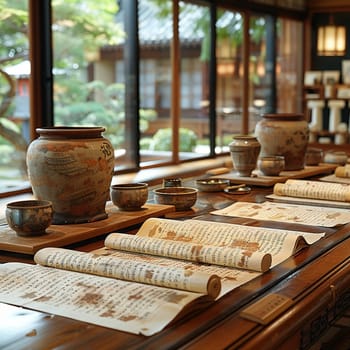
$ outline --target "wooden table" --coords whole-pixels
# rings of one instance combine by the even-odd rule
[[[171,218],[184,218],[195,217],[222,222],[240,223],[245,225],[295,229],[301,231],[326,232],[326,237],[260,276],[224,296],[207,309],[180,320],[154,336],[146,337],[113,330],[61,317],[4,304],[0,304],[0,348],[5,350],[18,349],[144,349],[218,349],[227,348],[256,349],[264,345],[263,349],[298,349],[306,349],[312,345],[348,307],[350,302],[350,253],[350,224],[335,228],[314,227],[273,222],[261,222],[250,219],[215,216],[208,213],[213,210],[222,208],[237,200],[259,202],[265,201],[265,195],[271,193],[272,188],[254,188],[250,194],[232,195],[224,193],[200,193],[195,207],[190,212],[165,214]],[[241,318],[238,313],[249,304],[272,292],[284,294],[294,300],[293,306],[272,322],[265,326]],[[103,246],[103,235],[68,247],[89,252]],[[0,251],[0,262],[15,261],[32,262],[32,256]],[[133,227],[129,232],[133,232],[137,229]]]

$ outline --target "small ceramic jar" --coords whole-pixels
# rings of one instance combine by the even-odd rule
[[[229,144],[230,152],[233,163],[234,170],[236,171],[238,176],[249,177],[254,169],[256,168],[257,163],[257,159],[259,155],[260,149],[260,144],[256,137],[248,135],[239,135],[233,137],[233,141]]]

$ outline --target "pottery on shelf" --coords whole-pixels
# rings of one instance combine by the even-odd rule
[[[256,136],[261,145],[261,151],[260,156],[266,156],[275,155],[284,156],[285,160],[285,170],[299,170],[304,168],[305,155],[309,137],[309,126],[303,114],[283,113],[279,114],[267,114],[263,115],[261,120],[256,124],[255,131]]]
[[[29,179],[36,199],[51,201],[54,213],[53,218],[53,224],[70,224],[97,221],[107,217],[105,206],[109,196],[109,190],[114,168],[114,151],[110,141],[103,137],[104,127],[52,127],[35,129],[40,136],[30,144],[27,153],[27,163]]]
[[[233,163],[234,169],[237,172],[238,176],[246,177],[251,175],[252,171],[256,168],[258,158],[261,146],[256,137],[247,135],[239,135],[233,137],[233,141],[229,145],[230,152]]]

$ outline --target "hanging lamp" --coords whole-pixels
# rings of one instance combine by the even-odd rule
[[[317,40],[317,54],[320,56],[341,56],[345,55],[346,45],[346,31],[345,26],[335,25],[333,22],[333,18],[331,15],[330,20],[330,24],[323,26],[318,27]]]

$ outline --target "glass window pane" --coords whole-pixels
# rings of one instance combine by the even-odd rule
[[[27,33],[28,25],[28,1],[24,0],[5,0],[0,3],[0,11],[2,15],[2,19],[0,23],[1,40],[0,51],[1,60],[0,69],[0,121],[1,125],[0,132],[0,192],[7,192],[25,186],[29,185],[27,176],[25,159],[27,146],[30,140],[30,107],[29,102],[30,98],[29,81],[30,77],[29,44]]]
[[[107,128],[105,135],[111,140],[116,151],[118,170],[125,170],[137,167],[139,145],[142,166],[171,162],[174,158],[172,152],[172,115],[175,105],[181,129],[179,134],[180,160],[200,157],[209,155],[209,74],[209,7],[185,1],[179,1],[180,76],[179,101],[173,100],[171,49],[173,37],[173,1],[138,0],[138,10],[139,40],[139,79],[139,92],[140,110],[134,113],[127,98],[130,81],[137,82],[137,75],[130,75],[128,55],[128,38],[136,43],[127,31],[126,15],[135,3],[128,0],[106,0],[100,3],[93,0],[52,1],[53,10],[54,104],[54,125],[101,125]],[[2,13],[8,13],[0,24],[2,35],[1,55],[5,58],[0,67],[5,73],[0,74],[0,91],[1,107],[10,102],[7,109],[1,108],[1,122],[8,131],[0,133],[0,180],[26,179],[25,150],[29,140],[29,95],[30,65],[28,59],[28,39],[26,30],[19,29],[28,27],[28,0],[4,0],[0,4]],[[216,95],[217,118],[216,153],[226,152],[233,134],[242,133],[243,115],[248,111],[243,111],[243,29],[244,17],[242,13],[220,8],[217,13],[217,80]],[[302,51],[296,47],[302,38],[302,22],[278,18],[276,28],[278,40],[275,44],[277,53],[275,72],[277,82],[276,97],[276,112],[302,112],[302,104]],[[250,18],[250,43],[248,103],[249,132],[253,132],[258,116],[266,111],[273,90],[267,55],[269,43],[267,24],[272,17],[254,13]],[[133,143],[138,135],[140,130],[140,145]],[[9,98],[11,90],[13,86],[14,96]],[[138,124],[136,113],[140,116]]]
[[[158,4],[153,0],[139,0],[139,34],[140,56],[140,129],[141,135],[140,144],[141,166],[170,162],[172,158],[171,98],[171,65],[170,50],[173,30],[172,9],[172,1],[163,1]]]
[[[271,67],[273,67],[273,63],[268,63],[272,56],[266,53],[274,48],[268,45],[272,42],[267,40],[267,31],[269,27],[273,26],[273,23],[267,23],[273,20],[262,15],[252,15],[250,19],[250,25],[249,29],[250,41],[249,74],[249,132],[254,132],[256,124],[261,114],[267,112],[273,103],[272,95],[273,91],[273,77],[268,70]]]
[[[241,133],[243,113],[242,107],[243,103],[243,18],[240,13],[227,10],[219,9],[216,26],[217,34],[217,45],[216,49],[217,67],[217,95],[216,99],[217,115],[217,138],[218,152],[228,151],[228,145],[232,140],[232,135]]]
[[[303,88],[301,84],[303,80],[302,51],[297,43],[302,43],[302,22],[285,19],[280,19],[278,23],[277,65],[276,69],[277,85],[277,111],[279,112],[302,113],[302,94]]]
[[[134,167],[133,163],[128,161],[125,149],[125,105],[124,101],[125,83],[123,61],[117,58],[123,57],[122,43],[125,37],[123,29],[123,14],[114,0],[106,0],[99,2],[92,0],[86,0],[82,2],[77,0],[68,2],[52,2],[53,21],[52,25],[53,39],[54,109],[54,125],[81,126],[103,126],[107,129],[104,134],[112,143],[115,149],[117,158],[117,167]]]
[[[209,44],[210,37],[209,8],[180,2],[179,29],[181,66],[180,83],[180,119],[179,142],[180,160],[209,156],[210,151],[209,144],[209,136],[210,132],[209,123],[208,93],[209,57]]]

